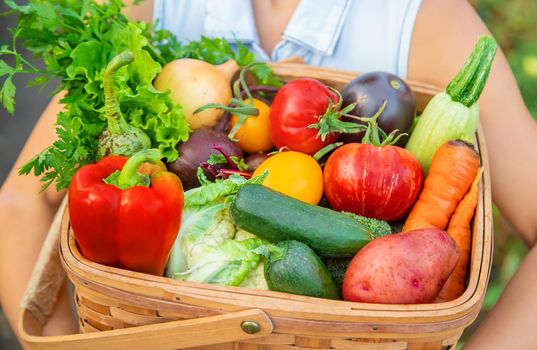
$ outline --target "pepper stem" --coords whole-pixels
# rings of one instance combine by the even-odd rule
[[[459,102],[468,107],[474,104],[480,96],[483,90],[489,75],[491,67],[497,48],[497,43],[491,36],[481,36],[475,46],[470,56],[463,67],[455,77],[448,85],[446,89],[447,94],[451,97],[454,102]]]
[[[156,163],[162,158],[161,152],[157,149],[146,149],[136,153],[128,159],[120,173],[120,174],[117,180],[117,186],[122,189],[126,189],[137,185],[144,182],[143,178],[148,176],[137,172],[140,165],[145,162]]]

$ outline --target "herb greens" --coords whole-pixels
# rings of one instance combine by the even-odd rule
[[[100,6],[92,0],[60,0],[56,1],[32,0],[25,5],[17,5],[13,0],[6,0],[6,5],[19,15],[17,27],[13,31],[13,42],[11,47],[3,46],[0,51],[1,55],[15,55],[15,67],[11,67],[4,62],[0,63],[0,76],[6,76],[1,92],[2,103],[8,112],[13,113],[16,88],[12,82],[13,75],[19,73],[36,73],[40,75],[31,85],[41,85],[59,77],[60,83],[59,89],[68,92],[61,101],[66,108],[58,114],[56,123],[57,141],[36,156],[20,169],[18,173],[41,175],[45,188],[54,182],[57,189],[66,188],[76,170],[81,166],[95,160],[97,147],[97,138],[105,128],[103,79],[104,69],[112,57],[127,49],[133,52],[135,59],[128,67],[119,71],[116,76],[116,89],[121,109],[128,123],[143,130],[150,138],[154,147],[158,147],[167,161],[177,159],[176,143],[187,139],[189,130],[180,106],[173,103],[168,93],[160,92],[153,87],[152,82],[161,69],[161,64],[157,62],[152,54],[155,50],[144,33],[146,24],[131,22],[120,12],[123,5],[120,0],[112,0]],[[16,48],[19,41],[35,55],[43,59],[46,67],[42,70],[35,68],[18,53]]]
[[[57,115],[56,130],[59,139],[33,158],[19,170],[20,175],[32,173],[41,177],[45,188],[54,183],[58,190],[68,187],[72,177],[78,168],[96,159],[97,139],[105,128],[103,78],[105,68],[112,57],[127,49],[134,53],[135,59],[129,66],[120,70],[116,76],[116,89],[122,113],[129,124],[141,129],[150,137],[153,147],[158,147],[167,161],[171,162],[179,156],[175,147],[179,142],[188,139],[189,130],[180,106],[173,103],[168,92],[162,92],[155,89],[151,83],[163,65],[173,60],[186,57],[200,59],[218,65],[233,57],[241,67],[254,62],[254,55],[238,42],[235,51],[226,40],[202,37],[200,41],[182,44],[167,30],[153,30],[152,24],[131,21],[120,12],[123,6],[122,0],[110,0],[101,5],[92,0],[30,0],[24,5],[18,5],[14,0],[3,0],[11,10],[7,13],[19,15],[17,27],[12,30],[13,38],[12,44],[0,46],[0,56],[10,55],[15,57],[15,66],[10,66],[0,58],[0,76],[4,81],[0,89],[0,102],[9,113],[14,113],[16,88],[12,80],[15,74],[28,73],[39,74],[28,86],[39,86],[59,78],[60,85],[55,93],[65,89],[67,93],[61,101],[66,108]],[[258,65],[251,71],[260,84],[277,86],[282,84],[267,65]],[[36,56],[44,59],[45,69],[38,69],[17,52],[17,46],[21,43]]]

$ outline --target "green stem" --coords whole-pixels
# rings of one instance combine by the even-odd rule
[[[245,92],[251,103],[253,100],[253,96],[252,96],[247,84],[245,77],[246,72],[248,72],[250,68],[251,68],[256,65],[262,64],[262,62],[252,62],[241,69],[239,76],[239,80],[242,88]],[[234,97],[238,99],[242,98],[241,97],[240,93]]]
[[[230,132],[228,136],[230,140],[235,141],[234,137],[236,133],[240,128],[246,119],[250,117],[255,117],[259,115],[259,110],[253,106],[254,99],[248,87],[245,77],[245,75],[251,67],[264,63],[261,62],[252,62],[241,69],[238,79],[233,83],[233,93],[234,95],[229,104],[235,106],[233,107],[221,104],[211,103],[204,105],[194,111],[194,114],[199,113],[207,109],[213,109],[211,108],[219,109],[237,116],[238,120]],[[245,103],[241,96],[241,87],[246,94],[249,102]]]
[[[194,111],[194,114],[204,111],[204,110],[214,108],[219,109],[234,115],[238,117],[238,120],[229,133],[228,138],[233,141],[238,141],[233,138],[246,119],[250,117],[257,117],[259,114],[259,110],[253,106],[253,99],[247,104],[240,100],[233,98],[232,97],[231,102],[237,106],[232,107],[221,104],[214,103],[210,103],[203,106]]]
[[[7,50],[0,53],[0,56],[5,55],[11,55],[15,56],[17,61],[17,59],[21,61],[25,64],[32,69],[32,71],[28,70],[20,69],[17,68],[19,67],[15,67],[17,73],[34,73],[47,74],[47,72],[36,67],[27,60],[22,56],[18,54],[18,52],[10,50]]]
[[[333,143],[326,146],[321,149],[314,154],[313,157],[316,161],[318,161],[327,154],[333,150],[343,145],[345,143],[341,142],[335,142],[337,143]]]
[[[228,134],[228,138],[233,141],[238,141],[234,138],[237,132],[243,124],[249,117],[254,116],[254,117],[259,115],[259,110],[253,107],[254,99],[246,82],[245,75],[249,70],[251,68],[256,65],[263,64],[260,62],[252,62],[241,69],[238,80],[233,85],[234,98],[232,100],[237,106],[234,111],[227,111],[238,116],[238,120]],[[241,90],[241,86],[248,99],[249,103],[245,104],[242,99]]]
[[[319,117],[318,122],[310,125],[306,128],[318,129],[317,135],[324,143],[326,136],[332,133],[338,133],[336,134],[346,133],[348,134],[361,132],[367,128],[363,125],[352,122],[346,122],[341,120],[341,116],[348,116],[348,113],[354,109],[356,105],[356,103],[349,105],[342,109],[341,110],[342,102],[342,97],[339,91],[331,87],[329,87],[338,97],[338,102],[334,105],[332,100],[328,97],[328,106],[323,115]]]
[[[113,58],[107,66],[104,75],[103,81],[105,100],[105,113],[108,123],[108,129],[112,135],[116,135],[121,134],[124,129],[126,123],[122,116],[119,103],[116,94],[114,86],[115,79],[115,74],[118,69],[130,63],[135,59],[131,51],[124,51]]]
[[[388,135],[379,127],[377,121],[380,116],[386,107],[387,101],[385,100],[377,112],[372,117],[362,118],[357,118],[360,120],[368,124],[364,137],[362,139],[362,144],[369,144],[373,145],[377,147],[381,147],[390,145],[394,145],[403,136],[407,135],[406,133],[402,133],[397,136],[396,135],[399,131],[398,129],[394,130]]]
[[[138,152],[131,156],[125,164],[117,180],[117,186],[122,189],[130,188],[140,183],[140,179],[145,175],[138,173],[137,170],[142,163],[146,162],[155,163],[159,161],[162,157],[161,152],[157,149],[147,149]]]
[[[453,101],[461,103],[468,107],[474,104],[480,96],[483,90],[489,75],[491,67],[497,48],[497,43],[491,36],[481,36],[475,46],[470,56],[463,67],[455,77],[449,84],[446,89],[447,94],[451,97]]]
[[[156,61],[163,66],[167,63],[166,62],[164,59],[156,49],[151,43],[148,43],[146,47],[148,52],[149,52],[152,57],[155,58]]]
[[[16,62],[15,69],[17,73],[33,73],[46,74],[48,73],[44,70],[40,69],[35,66],[16,51],[15,47],[12,51],[8,49],[4,51],[0,52],[0,56],[7,55],[11,55],[15,57]],[[30,70],[32,71],[23,69],[21,64],[19,63],[21,62],[25,64],[33,70]]]
[[[199,108],[194,111],[194,114],[199,113],[207,109],[211,109],[214,108],[218,109],[234,114],[244,114],[254,116],[258,116],[260,111],[256,108],[252,107],[230,107],[225,105],[214,103],[209,103]]]

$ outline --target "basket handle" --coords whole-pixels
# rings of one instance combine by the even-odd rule
[[[20,313],[18,328],[19,334],[26,348],[34,350],[62,350],[95,349],[103,350],[114,349],[147,350],[174,349],[190,347],[205,346],[263,337],[272,333],[273,327],[271,320],[266,313],[259,309],[254,309],[228,313],[220,315],[161,323],[120,329],[80,334],[56,336],[40,336],[41,330],[41,322],[27,309],[22,308]]]
[[[27,349],[38,350],[61,350],[94,349],[104,350],[113,349],[147,350],[174,349],[186,347],[204,346],[257,338],[266,336],[272,333],[273,327],[271,320],[262,310],[256,309],[234,312],[219,315],[193,319],[168,322],[121,329],[89,333],[57,336],[41,336],[42,326],[51,313],[57,297],[57,293],[65,278],[65,273],[62,267],[57,249],[60,234],[61,218],[67,202],[65,198],[49,230],[21,304],[21,309],[17,325],[19,336]]]

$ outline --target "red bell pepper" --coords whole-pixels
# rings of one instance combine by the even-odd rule
[[[171,249],[180,229],[184,200],[183,188],[180,179],[174,174],[166,171],[158,150],[153,149],[138,152],[129,159],[121,156],[107,156],[97,163],[83,166],[75,173],[69,188],[69,212],[72,229],[81,252],[88,260],[107,265],[162,276]]]

